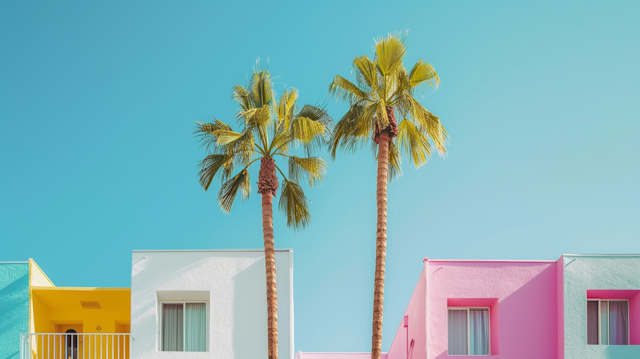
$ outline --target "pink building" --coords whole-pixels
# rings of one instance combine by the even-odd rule
[[[558,283],[563,283],[557,274],[562,272],[559,261],[482,261],[460,260],[425,260],[423,271],[396,334],[388,354],[388,359],[434,359],[455,358],[461,355],[490,355],[495,358],[522,359],[556,358],[558,354],[558,328],[562,326],[562,318],[558,316]]]

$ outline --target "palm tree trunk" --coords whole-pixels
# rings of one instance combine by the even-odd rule
[[[372,341],[371,359],[380,359],[382,339],[384,283],[387,236],[387,192],[389,147],[390,137],[388,131],[382,131],[378,137],[378,147],[377,189],[376,193],[377,207],[376,257],[374,291],[373,316]]]
[[[264,244],[266,272],[266,276],[268,327],[268,359],[278,359],[278,341],[277,318],[277,297],[276,276],[275,251],[273,225],[273,196],[275,196],[278,186],[278,182],[275,170],[275,163],[272,159],[262,158],[259,174],[258,189],[258,193],[262,193],[262,220]]]
[[[273,214],[272,207],[273,197],[270,193],[262,194],[262,217],[265,257],[266,271],[267,304],[268,318],[268,359],[278,359],[278,341],[277,318],[277,297],[276,276],[275,255],[273,225]]]

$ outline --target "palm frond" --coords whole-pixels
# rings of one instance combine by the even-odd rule
[[[388,180],[392,180],[399,177],[402,175],[401,164],[401,157],[397,146],[391,140],[389,143],[389,157]]]
[[[438,87],[440,80],[438,75],[433,66],[427,63],[420,59],[413,67],[409,74],[409,79],[411,88],[414,88],[418,86],[435,89]]]
[[[377,127],[378,125],[380,129],[382,129],[386,128],[389,124],[389,119],[387,113],[385,101],[381,99],[382,100],[378,100],[375,104],[376,105],[375,110],[375,116]]]
[[[252,104],[251,98],[249,94],[245,88],[239,85],[235,85],[232,91],[232,97],[241,107],[243,111],[245,111],[253,107],[253,102]]]
[[[286,122],[290,121],[293,116],[295,109],[295,104],[298,97],[298,93],[296,89],[293,89],[290,91],[285,90],[280,99],[277,109],[278,118],[278,122]],[[289,125],[285,123],[285,128]]]
[[[198,128],[199,126],[199,131],[208,133],[213,134],[215,131],[220,130],[226,130],[231,131],[232,129],[230,126],[223,122],[219,120],[215,119],[214,122],[210,123],[203,123],[197,122]]]
[[[312,120],[320,123],[326,128],[330,127],[332,123],[332,118],[329,116],[327,111],[322,107],[315,106],[309,105],[305,105],[302,109],[297,115],[300,116],[306,117]]]
[[[231,141],[227,142],[222,148],[222,149],[225,154],[234,155],[234,161],[239,164],[244,166],[248,164],[252,159],[255,153],[255,145],[253,133],[252,128],[247,128],[242,134]]]
[[[222,174],[222,181],[226,180],[233,169],[233,156],[222,154],[212,154],[204,158],[199,164],[200,170],[198,174],[199,181],[204,190],[207,191],[213,179],[219,174],[221,169],[223,169]]]
[[[356,80],[361,89],[365,92],[368,92],[372,90],[377,88],[378,80],[376,66],[373,61],[370,60],[368,56],[364,55],[354,59],[353,64],[353,68],[356,75]]]
[[[242,194],[242,199],[243,201],[249,198],[250,191],[251,185],[250,187],[249,173],[247,168],[244,168],[243,170],[233,177],[223,183],[218,194],[218,198],[221,208],[225,213],[229,213],[231,209],[238,191],[241,190]]]
[[[417,168],[426,163],[431,154],[431,147],[425,130],[422,126],[417,126],[408,120],[402,120],[398,127],[398,145],[399,149],[408,155],[416,168]]]
[[[335,159],[337,150],[339,148],[347,152],[353,152],[357,149],[372,137],[373,125],[374,121],[373,116],[377,108],[376,104],[374,103],[366,106],[352,105],[349,110],[335,125],[329,142],[329,148],[333,159]]]
[[[311,157],[303,158],[292,156],[289,159],[289,178],[294,182],[299,183],[302,176],[305,175],[311,187],[322,181],[323,177],[326,172],[326,162],[320,157]]]
[[[410,108],[411,118],[415,120],[418,124],[426,129],[429,137],[433,142],[440,155],[446,154],[446,145],[448,134],[442,125],[438,117],[434,115],[423,107],[417,100],[408,94],[404,94],[410,104]]]
[[[319,136],[323,136],[327,131],[326,127],[320,122],[304,116],[299,116],[293,119],[291,127],[291,132],[294,138],[300,141],[304,144],[310,143],[315,137]]]
[[[219,129],[221,130],[216,130],[213,134],[217,139],[216,145],[220,146],[225,145],[235,141],[242,137],[242,134],[231,130],[227,130]]]
[[[238,118],[243,118],[246,126],[252,126],[250,125],[259,126],[266,126],[271,120],[271,111],[269,105],[265,105],[265,106],[254,108],[249,109],[238,114]]]
[[[264,70],[260,70],[252,75],[248,86],[251,99],[256,107],[262,107],[266,105],[270,104],[273,98],[273,90],[270,75],[268,71]]]
[[[318,126],[309,134],[314,136],[310,141],[304,140],[300,141],[307,157],[312,156],[317,151],[321,149],[326,143],[327,138],[329,137],[333,126],[333,121],[324,108],[324,106],[319,106],[305,105],[302,109],[296,116],[307,118],[311,120],[315,123],[321,125],[322,129]],[[290,130],[294,137],[298,138],[299,133],[295,126],[291,126],[291,130]]]
[[[279,208],[287,217],[287,226],[288,226],[296,230],[302,229],[308,225],[311,219],[308,204],[308,199],[306,198],[302,189],[298,184],[287,180],[282,180],[282,192],[280,196]]]
[[[231,130],[231,127],[223,122],[216,119],[214,119],[214,122],[208,123],[203,123],[196,121],[196,127],[195,125],[194,135],[199,137],[200,146],[205,147],[206,151],[216,151],[217,147],[217,138],[214,133],[218,130]]]
[[[289,151],[289,145],[296,140],[292,135],[289,129],[282,125],[277,127],[277,128],[273,138],[271,142],[271,147],[269,151],[271,153],[285,155],[287,155]]]
[[[411,90],[409,75],[403,66],[400,66],[396,71],[392,82],[390,91],[393,91],[388,98],[389,100],[386,106],[394,106],[397,102],[401,102],[404,98],[403,94]]]
[[[333,80],[329,87],[329,93],[333,96],[341,100],[348,100],[351,104],[355,104],[361,101],[369,99],[369,95],[363,91],[354,84],[348,80],[338,75],[336,75]]]
[[[389,36],[385,38],[378,38],[375,43],[375,51],[376,53],[375,62],[380,73],[384,76],[389,76],[394,74],[396,70],[402,63],[402,59],[406,52],[406,48],[402,40],[399,35],[395,35],[389,34]]]

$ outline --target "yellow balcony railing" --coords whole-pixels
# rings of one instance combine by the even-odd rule
[[[21,359],[129,359],[130,345],[130,334],[118,333],[28,333],[26,334],[21,334]]]

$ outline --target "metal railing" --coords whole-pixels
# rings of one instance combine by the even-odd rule
[[[20,359],[129,359],[130,345],[130,334],[118,333],[27,333],[21,335]]]

